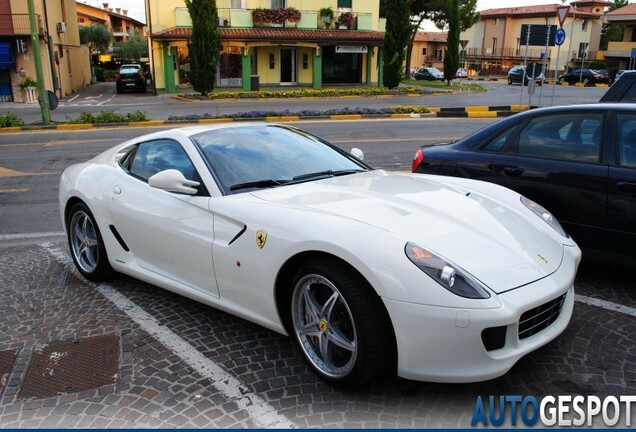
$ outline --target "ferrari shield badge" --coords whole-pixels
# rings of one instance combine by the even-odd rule
[[[263,231],[259,230],[256,234],[256,243],[259,248],[262,249],[265,245],[267,238],[267,233]]]

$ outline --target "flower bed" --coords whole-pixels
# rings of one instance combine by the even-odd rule
[[[270,98],[292,98],[315,97],[328,97],[351,96],[370,97],[388,95],[422,94],[422,89],[417,87],[400,87],[393,89],[383,89],[375,87],[373,88],[353,88],[315,89],[282,90],[242,91],[220,91],[209,93],[205,97],[198,94],[190,94],[180,95],[181,97],[198,100],[206,99],[247,99]]]

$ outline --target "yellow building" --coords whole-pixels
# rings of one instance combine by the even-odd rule
[[[410,66],[414,70],[424,67],[434,67],[443,70],[444,66],[443,58],[447,43],[448,32],[430,32],[418,31],[413,42]]]
[[[143,37],[145,36],[145,24],[134,19],[128,15],[128,10],[117,7],[114,8],[107,2],[102,3],[102,8],[96,7],[77,1],[77,21],[79,26],[84,27],[93,24],[101,24],[106,26],[113,35],[115,42],[119,42],[126,41],[130,35],[136,31]]]
[[[618,25],[623,27],[623,41],[612,41],[608,43],[607,50],[603,52],[606,59],[615,61],[620,69],[636,69],[636,61],[634,58],[636,55],[636,4],[631,4],[614,10],[608,13],[605,18],[607,24],[612,25]]]
[[[308,86],[319,89],[325,84],[348,84],[382,86],[382,49],[385,21],[379,17],[379,0],[217,0],[219,19],[219,30],[223,45],[216,74],[218,87],[240,87],[248,91],[258,82],[260,86]],[[145,0],[150,35],[152,71],[157,89],[173,92],[178,88],[189,86],[187,74],[189,64],[188,41],[191,37],[192,23],[187,9],[183,0]],[[332,15],[324,15],[326,7],[332,11]]]
[[[34,0],[45,86],[47,90],[55,91],[59,97],[67,95],[90,84],[91,78],[88,49],[84,46],[80,46],[75,0]],[[24,102],[28,95],[19,87],[26,77],[35,80],[36,76],[27,1],[23,0],[0,0],[0,102]]]
[[[467,41],[465,60],[469,68],[475,69],[482,75],[496,74],[505,75],[512,66],[524,63],[527,56],[528,62],[542,62],[545,57],[550,77],[555,70],[560,71],[576,62],[587,61],[596,59],[599,47],[604,9],[612,4],[604,0],[580,0],[569,2],[570,9],[565,17],[563,25],[566,35],[566,39],[561,47],[558,64],[557,59],[558,46],[548,46],[546,51],[546,44],[529,45],[526,50],[526,42],[523,38],[523,27],[531,26],[536,28],[548,26],[555,33],[560,24],[557,15],[557,8],[563,5],[555,3],[520,7],[507,7],[480,11],[480,21],[460,35],[460,39]]]

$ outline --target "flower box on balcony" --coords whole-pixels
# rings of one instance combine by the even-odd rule
[[[294,8],[274,9],[257,8],[252,11],[252,18],[254,26],[261,27],[272,26],[281,27],[286,23],[296,23],[300,21],[302,17],[302,15],[300,11]]]

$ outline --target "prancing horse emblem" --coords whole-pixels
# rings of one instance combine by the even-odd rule
[[[256,243],[259,248],[262,249],[265,245],[267,238],[267,233],[259,230],[256,234]]]

